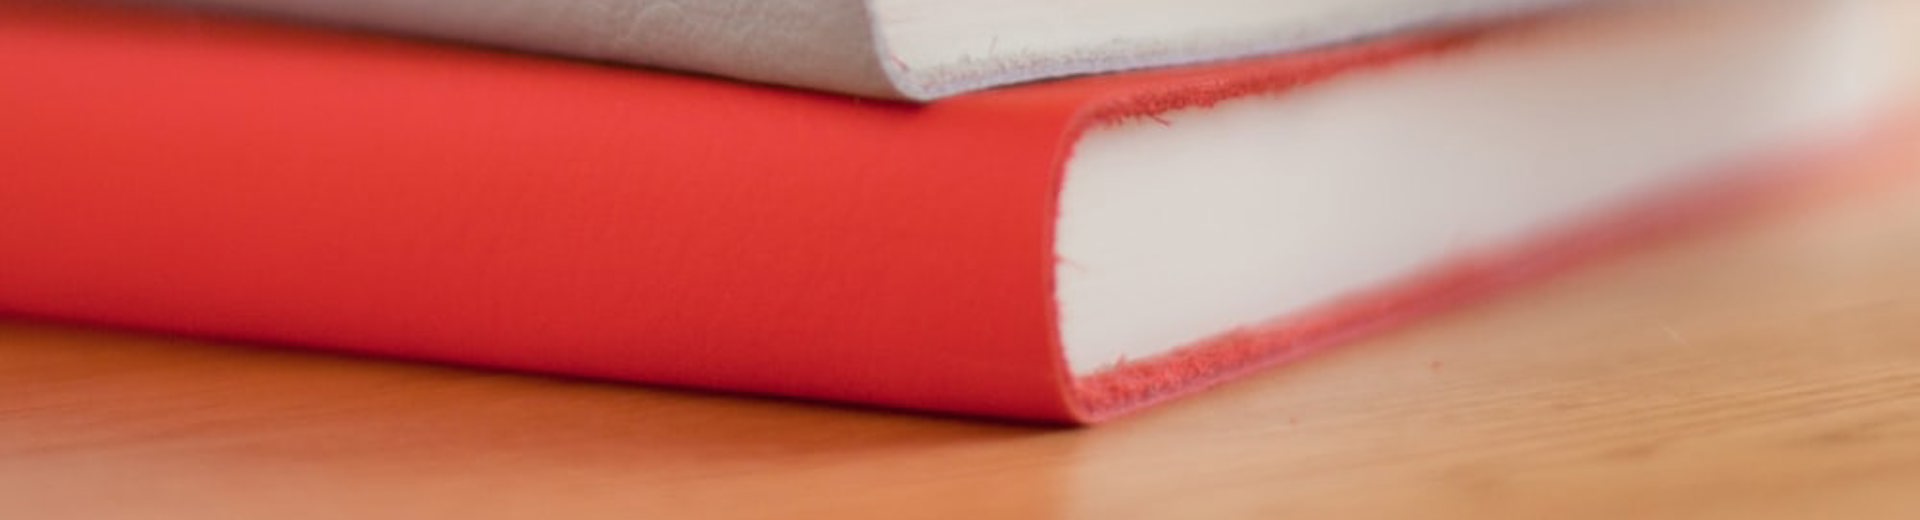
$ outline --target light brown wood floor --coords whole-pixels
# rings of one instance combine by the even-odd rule
[[[458,370],[15,322],[0,322],[0,519],[273,518],[448,518],[935,517],[1280,517],[1637,518],[1920,518],[1920,182],[1894,179],[1827,189],[1707,236],[1661,245],[1091,431],[1045,430],[781,402]],[[1920,162],[1908,157],[1848,167],[1920,173]]]

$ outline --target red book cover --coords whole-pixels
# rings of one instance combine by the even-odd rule
[[[1703,5],[1595,10],[1478,31],[1421,35],[1251,61],[1024,85],[913,105],[447,45],[172,12],[30,1],[0,2],[0,313],[407,359],[1028,421],[1096,422],[1325,347],[1675,223],[1711,198],[1776,168],[1736,168],[1860,115],[1874,68],[1847,40],[1863,20],[1837,2],[1781,3],[1779,10]],[[1640,88],[1700,62],[1716,70]],[[1762,85],[1748,94],[1726,95],[1726,85]],[[1688,38],[1709,21],[1723,33]]]

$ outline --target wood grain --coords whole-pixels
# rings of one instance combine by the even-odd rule
[[[826,516],[901,518],[1429,517],[1440,518],[1915,518],[1920,516],[1920,157],[1910,154],[1845,166],[1886,174],[1822,187],[1710,235],[1663,244],[1130,419],[1091,430],[1046,430],[773,401],[385,362],[21,322],[0,322],[0,519],[262,518],[782,518]]]

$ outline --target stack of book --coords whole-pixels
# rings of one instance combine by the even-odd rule
[[[1113,0],[699,0],[193,0],[114,2],[0,0],[0,313],[407,359],[1025,421],[1078,424],[1101,421],[1311,353],[1707,216],[1889,128],[1895,47],[1874,0],[1628,2],[1525,0]]]

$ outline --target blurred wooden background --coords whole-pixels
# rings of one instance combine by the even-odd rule
[[[624,518],[872,516],[885,518],[1022,517],[1350,516],[1504,518],[1920,518],[1920,181],[1920,152],[1845,165],[1883,174],[1869,181],[1834,184],[1694,240],[1669,242],[1118,423],[1081,431],[1046,430],[790,403],[365,360],[18,322],[0,322],[0,517],[24,519],[269,518]]]

